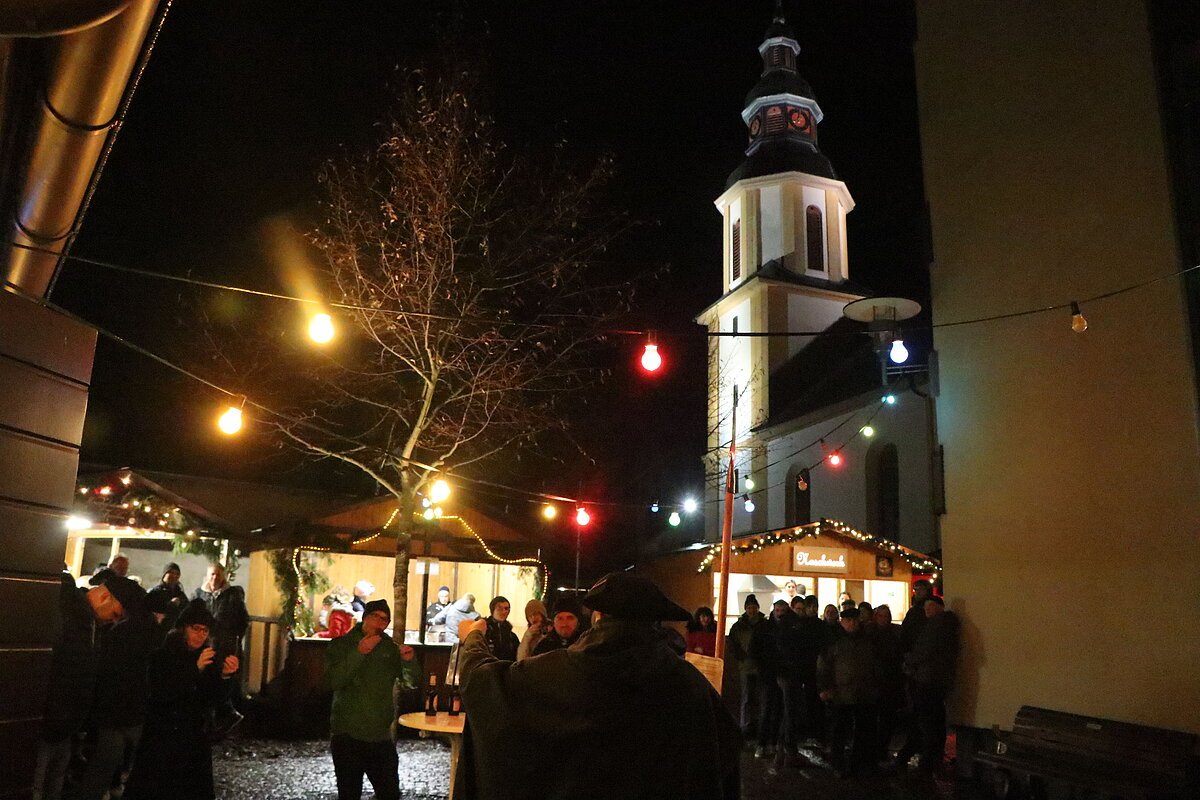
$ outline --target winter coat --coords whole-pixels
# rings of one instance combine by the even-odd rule
[[[478,631],[467,635],[462,648],[463,697],[467,720],[456,778],[456,798],[497,800],[577,798],[625,800],[672,798],[707,800],[739,797],[738,765],[740,738],[736,723],[702,674],[668,648],[663,632],[644,622],[631,622],[604,617],[571,647],[515,663],[495,661]],[[551,753],[552,758],[530,758],[536,753]]]
[[[847,634],[836,640],[819,659],[817,679],[820,690],[832,693],[832,702],[836,705],[852,705],[874,703],[879,699],[879,667],[873,643],[866,635],[859,631],[853,634]]]
[[[698,627],[694,630],[689,629],[686,635],[686,643],[687,651],[707,656],[715,656],[715,647],[716,635],[715,624],[711,624],[706,630]]]
[[[901,643],[903,653],[907,654],[913,649],[927,620],[923,605],[914,605],[906,613],[901,625]]]
[[[752,636],[758,626],[768,624],[765,617],[761,613],[752,619],[747,613],[743,613],[730,629],[728,640],[729,651],[738,665],[740,672],[744,675],[759,673],[759,665],[750,648]]]
[[[202,599],[214,619],[211,638],[218,652],[227,655],[235,654],[240,650],[241,640],[249,626],[249,615],[246,607],[244,590],[241,586],[227,585],[221,589],[213,592],[205,591],[202,587],[195,590],[194,599]]]
[[[532,655],[540,655],[569,647],[576,642],[580,638],[582,631],[578,627],[576,631],[570,638],[563,638],[557,632],[552,629],[547,635],[543,637],[537,646],[533,650]]]
[[[512,625],[506,620],[502,621],[490,616],[486,619],[487,628],[484,637],[494,656],[500,660],[516,661],[520,642],[513,631]]]
[[[205,729],[210,710],[230,697],[234,689],[234,681],[222,678],[222,664],[215,660],[202,673],[196,664],[202,649],[189,650],[184,632],[177,630],[169,634],[163,646],[152,654],[149,661],[150,692],[147,716],[138,752],[124,796],[128,800],[158,800],[165,798],[188,800],[211,800],[214,796],[211,749]]]
[[[430,625],[434,624],[433,620],[442,610],[446,608],[448,604],[444,604],[436,601],[430,604],[429,604],[425,612],[425,622]]]
[[[174,623],[177,616],[188,603],[186,592],[177,583],[171,584],[161,583],[148,590],[146,599],[147,607],[151,614],[163,614],[163,619],[155,623],[155,645],[160,647],[167,635],[174,627]]]
[[[911,651],[904,658],[905,671],[915,683],[939,688],[947,692],[952,686],[959,648],[959,620],[954,612],[946,611],[927,620]]]
[[[110,625],[96,625],[100,646],[97,667],[94,698],[90,719],[99,728],[126,728],[142,724],[145,715],[149,685],[147,679],[147,666],[154,640],[154,619],[142,604],[126,608],[124,617]]]
[[[99,654],[99,631],[91,608],[86,599],[83,590],[76,588],[74,578],[65,571],[61,577],[59,600],[61,627],[60,635],[54,646],[49,673],[42,736],[45,741],[52,742],[60,741],[76,733],[86,721],[93,702]]]
[[[805,616],[798,619],[792,634],[795,638],[793,646],[798,652],[795,677],[808,686],[815,683],[818,658],[834,640],[828,625],[817,617]]]
[[[391,726],[394,721],[393,685],[396,680],[402,680],[405,688],[417,688],[420,669],[415,661],[404,661],[394,640],[386,634],[381,634],[381,640],[369,654],[358,652],[358,644],[365,637],[361,623],[345,635],[332,640],[326,653],[326,669],[334,692],[331,715],[331,731],[333,735],[343,734],[362,741],[383,741],[391,739]]]
[[[538,645],[553,629],[549,626],[542,626],[530,625],[521,638],[517,655],[517,661],[522,660],[533,655]]]
[[[749,652],[751,657],[757,664],[759,674],[768,679],[774,679],[779,673],[783,665],[779,648],[781,628],[787,622],[781,622],[772,616],[767,618],[765,623],[754,627],[749,643]]]
[[[901,649],[900,626],[892,624],[874,626],[871,630],[869,636],[874,646],[876,657],[878,661],[881,698],[897,701],[902,701],[904,688],[903,663],[903,654]]]
[[[480,615],[474,610],[473,604],[464,596],[453,603],[434,616],[430,624],[444,624],[446,628],[446,642],[455,643],[459,642],[458,629],[460,622],[468,620],[473,621],[479,619]]]

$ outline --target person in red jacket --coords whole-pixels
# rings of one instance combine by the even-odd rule
[[[692,620],[687,623],[687,630],[686,643],[688,652],[709,656],[715,656],[715,645],[717,628],[712,609],[708,607],[699,607]]]

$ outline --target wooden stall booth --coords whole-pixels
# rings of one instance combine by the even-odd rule
[[[779,599],[789,600],[796,595],[816,594],[822,608],[830,604],[837,606],[843,592],[856,602],[866,601],[874,607],[887,604],[898,622],[909,608],[913,576],[925,576],[936,581],[941,564],[934,558],[834,520],[824,519],[816,523],[736,537],[732,543],[727,619],[729,628],[743,612],[746,598],[753,593],[763,613],[770,613],[772,603]],[[672,599],[693,611],[701,606],[718,608],[720,544],[705,543],[665,555],[640,566],[637,571],[656,581]],[[732,684],[729,678],[736,668],[727,660],[725,685],[727,698]]]

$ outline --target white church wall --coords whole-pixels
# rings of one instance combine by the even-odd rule
[[[805,294],[789,293],[787,297],[787,329],[791,331],[814,330],[823,330],[840,318],[846,301],[842,300]],[[791,358],[812,341],[812,337],[788,337],[786,341],[786,358]],[[773,364],[773,368],[779,365]]]
[[[782,187],[777,184],[762,187],[759,191],[760,223],[761,263],[766,263],[783,257],[793,249],[790,242],[785,246],[783,216],[783,196]]]

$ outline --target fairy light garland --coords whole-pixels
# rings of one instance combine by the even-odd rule
[[[885,538],[860,531],[839,520],[823,518],[817,522],[756,536],[731,548],[731,555],[738,556],[759,551],[765,548],[784,543],[793,542],[820,535],[828,535],[851,539],[874,546],[879,551],[898,555],[908,562],[915,573],[932,573],[935,580],[941,569],[940,563],[926,556]],[[714,544],[709,549],[695,572],[701,573],[709,569],[721,550],[721,544]]]
[[[448,515],[441,518],[447,520],[455,520],[465,528],[476,540],[490,558],[499,563],[510,565],[535,565],[541,568],[543,572],[542,596],[545,597],[548,587],[550,572],[544,563],[539,559],[530,557],[513,559],[507,559],[495,553],[483,539],[466,520],[456,515]]]

